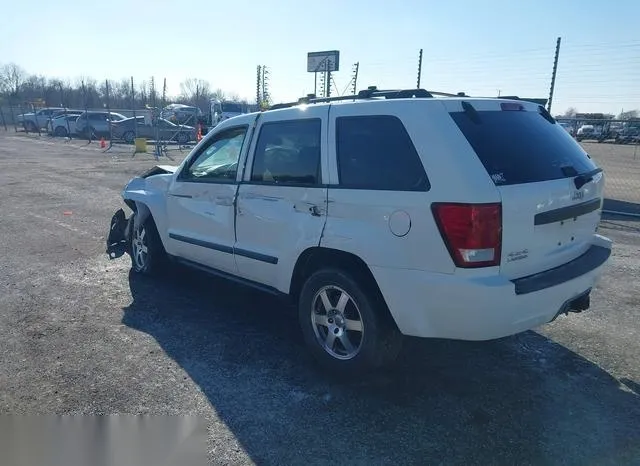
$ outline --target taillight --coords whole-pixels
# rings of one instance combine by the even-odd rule
[[[438,228],[456,266],[466,268],[495,266],[500,264],[502,222],[501,203],[483,204],[434,203],[432,209]]]

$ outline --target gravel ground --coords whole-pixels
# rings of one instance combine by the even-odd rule
[[[291,312],[273,297],[178,268],[163,279],[153,280],[130,275],[127,255],[110,261],[104,253],[106,232],[111,214],[122,204],[118,194],[128,179],[156,163],[148,154],[131,159],[125,147],[105,154],[94,146],[0,132],[0,353],[0,411],[4,413],[109,414],[196,414],[208,421],[209,460],[217,464],[531,464],[640,464],[640,264],[636,256],[640,245],[640,223],[607,217],[600,229],[617,243],[605,276],[593,295],[591,311],[562,318],[537,330],[496,341],[480,343],[408,339],[397,365],[383,373],[352,382],[337,381],[317,370],[304,349]]]

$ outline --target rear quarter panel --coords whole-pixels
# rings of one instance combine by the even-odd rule
[[[437,228],[431,209],[433,202],[475,202],[480,203],[499,202],[500,198],[495,186],[442,104],[436,99],[407,99],[392,102],[382,101],[367,102],[356,105],[336,105],[331,107],[329,133],[330,187],[328,197],[328,218],[322,240],[322,246],[343,250],[355,254],[372,266],[424,270],[440,273],[455,273],[455,266]],[[336,152],[335,119],[341,116],[355,116],[360,115],[394,115],[402,121],[421,159],[431,185],[428,192],[408,192],[344,189],[339,184]],[[411,226],[406,235],[400,236],[392,232],[392,225]]]

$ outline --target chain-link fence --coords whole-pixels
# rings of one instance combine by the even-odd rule
[[[609,119],[559,118],[558,121],[565,129],[570,134],[581,143],[587,152],[603,168],[606,177],[604,210],[609,212],[640,216],[640,147],[640,120],[634,119],[623,120]]]
[[[0,107],[0,123],[4,129],[70,139],[86,139],[89,143],[98,139],[110,148],[115,144],[132,144],[143,139],[151,143],[159,153],[190,146],[196,143],[202,135],[206,134],[210,125],[209,108],[203,110],[195,106],[176,104],[168,104],[165,90],[161,93],[157,93],[152,79],[150,87],[143,83],[137,86],[133,78],[115,84],[107,79],[100,87],[94,82],[90,84],[83,82],[75,89],[64,89],[61,85],[58,92],[49,92],[42,98],[35,98],[30,102],[20,102],[16,96]]]
[[[211,108],[201,109],[194,106],[168,104],[165,93],[157,93],[152,81],[152,87],[136,86],[133,78],[115,84],[107,80],[100,86],[82,84],[74,95],[61,89],[58,94],[54,93],[38,100],[37,104],[11,101],[0,107],[0,125],[7,130],[21,131],[54,137],[77,138],[92,141],[105,139],[110,148],[115,144],[133,144],[137,140],[145,139],[157,156],[165,154],[172,150],[181,150],[195,144],[212,126]],[[604,207],[606,211],[640,216],[640,119],[620,120],[579,116],[572,118],[558,118],[559,124],[580,143],[605,171],[606,179],[605,203]]]

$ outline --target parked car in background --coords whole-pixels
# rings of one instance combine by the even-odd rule
[[[76,134],[76,120],[82,113],[62,113],[64,114],[52,117],[47,124],[47,132],[53,136],[64,137]]]
[[[77,134],[87,138],[94,138],[102,136],[108,136],[110,133],[110,122],[119,121],[127,118],[119,113],[103,111],[88,111],[83,113],[76,119],[76,132]]]
[[[186,124],[191,126],[195,126],[199,119],[203,116],[203,112],[199,108],[182,104],[170,104],[161,111],[160,117],[165,119],[175,124]]]
[[[211,99],[210,103],[211,125],[213,127],[225,120],[239,115],[249,113],[248,105],[239,102],[221,101],[217,99]]]
[[[579,141],[586,140],[602,140],[603,135],[603,131],[602,127],[589,124],[583,124],[578,130],[575,138]]]
[[[568,133],[572,136],[575,136],[575,133],[574,124],[570,122],[563,121],[559,121],[558,124]]]
[[[34,132],[41,128],[45,127],[51,117],[59,112],[66,110],[64,107],[48,107],[47,108],[43,108],[34,112],[21,114],[17,115],[17,122],[23,126],[26,131]]]
[[[135,118],[127,118],[112,123],[112,134],[114,139],[121,139],[128,143],[133,143],[136,136],[151,139],[156,139],[156,137],[164,141],[175,141],[181,144],[185,144],[195,139],[195,127],[186,125],[177,125],[163,118],[156,119],[156,127],[145,123],[144,117],[137,117]]]
[[[615,142],[619,144],[637,143],[640,142],[640,128],[633,126],[626,125],[621,128],[617,133],[615,138]]]

